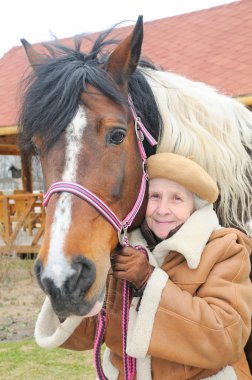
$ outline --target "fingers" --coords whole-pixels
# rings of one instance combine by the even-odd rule
[[[124,257],[116,257],[114,261],[112,262],[111,263],[113,271],[127,271],[132,265],[132,263],[127,261],[128,260]]]
[[[131,283],[134,287],[139,288],[139,284],[141,285],[145,280],[149,272],[149,263],[148,258],[145,253],[140,250],[127,246],[129,247],[122,247],[113,253],[111,257],[111,265],[113,272],[113,277],[122,280],[126,280]]]
[[[127,275],[125,271],[114,271],[113,273],[113,277],[117,279],[124,280],[128,279],[127,278]]]
[[[133,254],[138,253],[138,250],[133,248],[134,247],[128,246],[124,246],[126,247],[121,247],[115,251],[115,255],[128,256],[135,255]]]
[[[141,251],[134,249],[130,247],[125,247],[115,253],[111,256],[111,265],[113,270],[120,270],[124,271],[131,268],[132,269],[145,264],[148,260],[145,255]]]
[[[118,263],[125,264],[133,262],[134,259],[135,258],[130,256],[116,255],[114,259],[113,259],[115,263]]]
[[[124,265],[128,263],[129,256],[123,256],[119,254],[115,254],[117,255],[113,255],[110,260],[111,260],[111,264],[113,269],[115,269],[115,265],[116,266],[121,264]]]
[[[115,263],[119,263],[126,264],[126,263],[131,261],[134,257],[138,256],[139,252],[136,250],[130,247],[123,247],[113,253],[110,259],[111,259],[112,266]]]
[[[136,267],[137,265],[138,267],[138,262],[137,258],[129,256],[124,256],[118,255],[111,260],[111,264],[113,271],[126,271]]]

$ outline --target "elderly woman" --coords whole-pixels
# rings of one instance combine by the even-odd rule
[[[220,227],[213,205],[218,196],[218,188],[213,179],[197,164],[192,160],[172,153],[162,153],[151,156],[148,160],[149,189],[146,217],[140,229],[131,232],[130,241],[132,246],[121,248],[111,257],[112,271],[108,276],[108,284],[106,304],[108,318],[105,335],[105,343],[107,347],[104,359],[104,373],[109,380],[123,380],[122,337],[121,330],[122,280],[126,280],[132,284],[133,292],[129,314],[129,322],[127,338],[127,353],[136,359],[136,380],[195,380],[210,379],[215,380],[252,379],[244,352],[244,347],[250,335],[251,329],[252,299],[252,287],[250,279],[250,257],[252,242],[246,235],[237,229]],[[97,317],[85,318],[74,331],[64,331],[65,337],[62,347],[74,349],[88,349],[93,347]],[[147,254],[132,247],[137,245],[145,246]]]

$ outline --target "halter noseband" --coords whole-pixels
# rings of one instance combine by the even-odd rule
[[[127,233],[128,227],[131,225],[141,206],[144,198],[146,186],[147,174],[145,170],[145,166],[147,157],[143,145],[144,136],[152,146],[157,145],[156,141],[147,130],[137,115],[130,94],[128,98],[129,105],[134,119],[135,131],[139,150],[142,161],[143,172],[141,184],[138,197],[132,209],[124,219],[120,221],[113,211],[97,196],[89,190],[81,185],[73,182],[63,181],[56,182],[52,184],[44,195],[43,200],[43,206],[46,207],[53,193],[68,192],[73,194],[88,202],[98,210],[100,214],[106,218],[118,232],[119,242],[123,245],[128,245]]]

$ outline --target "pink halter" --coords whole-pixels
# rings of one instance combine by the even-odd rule
[[[113,226],[118,232],[119,240],[122,245],[128,242],[127,237],[127,232],[128,228],[132,223],[140,208],[145,194],[147,175],[145,171],[145,165],[147,157],[143,145],[144,136],[152,146],[157,145],[156,141],[147,130],[137,115],[130,94],[128,97],[129,104],[135,121],[135,129],[139,150],[143,164],[143,174],[139,194],[135,203],[132,209],[122,222],[114,213],[101,199],[89,190],[81,185],[73,182],[63,181],[59,181],[52,184],[44,195],[43,200],[43,206],[46,207],[52,195],[59,192],[69,192],[81,198],[89,203],[97,209]]]
[[[139,150],[143,165],[143,173],[138,197],[132,209],[126,217],[121,222],[115,214],[102,200],[89,190],[79,184],[71,182],[63,181],[56,182],[50,186],[43,199],[43,207],[47,205],[52,194],[60,192],[69,192],[77,196],[86,201],[96,208],[113,226],[118,232],[119,243],[123,246],[129,245],[128,241],[127,232],[128,228],[132,223],[140,208],[145,195],[147,175],[145,171],[145,166],[147,157],[143,145],[144,136],[152,146],[157,145],[156,141],[147,130],[136,113],[131,96],[129,94],[128,99],[129,105],[134,119],[135,131]],[[136,363],[134,358],[129,357],[126,353],[126,342],[129,316],[128,313],[130,301],[130,286],[128,282],[124,280],[123,295],[122,320],[123,350],[124,374],[124,380],[133,380],[136,370]],[[98,321],[94,347],[94,362],[97,375],[100,380],[107,380],[102,368],[100,354],[104,333],[106,321],[106,313],[105,309],[102,309],[98,317]]]

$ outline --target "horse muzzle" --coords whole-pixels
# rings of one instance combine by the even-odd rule
[[[101,303],[102,304],[105,292],[103,291],[94,298],[87,300],[87,293],[94,283],[96,278],[96,269],[94,263],[86,257],[80,256],[76,256],[69,267],[70,268],[61,268],[61,264],[56,264],[44,266],[41,260],[37,259],[34,268],[38,282],[43,291],[49,296],[55,312],[62,320],[70,315],[86,315],[92,312],[93,314]]]

